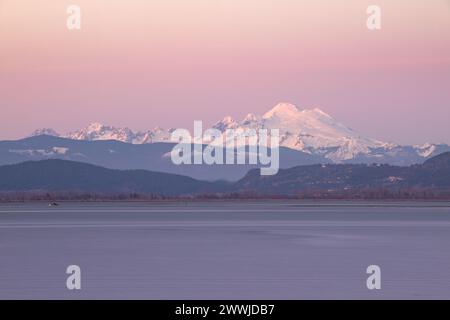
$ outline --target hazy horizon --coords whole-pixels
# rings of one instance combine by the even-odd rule
[[[421,1],[417,0],[379,1],[350,0],[340,3],[330,0],[307,1],[275,0],[194,0],[187,3],[181,0],[127,1],[88,0],[60,1],[41,0],[38,5],[29,0],[0,0],[0,74],[1,140],[21,138],[39,128],[50,127],[61,133],[77,130],[93,122],[139,130],[151,129],[156,126],[191,128],[195,119],[211,124],[228,115],[239,121],[248,113],[263,114],[280,102],[290,102],[301,109],[318,107],[340,122],[369,137],[402,144],[450,143],[450,42],[444,39],[450,39],[450,2],[446,0]],[[66,7],[72,4],[79,5],[82,11],[82,30],[70,31],[66,28]],[[370,31],[366,28],[367,6],[378,4],[382,10],[382,30]]]

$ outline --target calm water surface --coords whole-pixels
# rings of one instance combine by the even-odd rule
[[[283,202],[270,201],[264,202],[162,203],[63,203],[59,206],[49,208],[46,203],[12,204],[0,204],[0,299],[17,299],[22,298],[43,299],[53,298],[70,299],[89,298],[136,299],[289,299],[370,298],[450,299],[450,203],[346,203]],[[82,289],[77,291],[66,290],[66,267],[74,264],[80,266],[82,271]],[[382,290],[368,290],[366,286],[366,267],[374,264],[380,266],[382,271]]]

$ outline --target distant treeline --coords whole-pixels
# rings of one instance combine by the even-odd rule
[[[46,201],[50,202],[59,201],[153,201],[170,200],[174,201],[178,200],[182,201],[209,200],[272,200],[281,199],[328,200],[450,200],[450,190],[441,190],[410,188],[412,189],[400,189],[395,191],[385,188],[363,188],[365,189],[343,191],[341,190],[325,190],[327,191],[316,190],[304,191],[294,195],[260,194],[252,192],[218,193],[177,196],[169,196],[157,194],[121,193],[116,194],[100,193],[78,192],[0,192],[0,202],[11,202]]]
[[[202,181],[180,175],[142,170],[119,170],[105,168],[86,163],[53,159],[0,166],[0,201],[56,201],[61,200],[84,201],[149,201],[156,200],[259,199],[339,199],[384,200],[388,199],[401,200],[450,200],[450,151],[429,159],[422,164],[404,167],[386,165],[346,164],[322,164],[299,166],[281,170],[275,175],[263,177],[257,169],[250,170],[244,178],[234,182],[218,181]]]

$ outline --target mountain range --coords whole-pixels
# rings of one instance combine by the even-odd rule
[[[14,141],[0,141],[0,165],[13,164],[28,161],[51,159],[57,159],[83,162],[114,169],[139,169],[183,175],[202,180],[229,180],[234,181],[240,179],[250,170],[259,167],[255,165],[196,165],[176,165],[172,162],[170,154],[175,144],[169,143],[134,144],[126,143],[115,140],[98,140],[94,141],[84,140],[76,140],[46,135],[40,135]],[[282,147],[280,151],[280,167],[287,168],[302,164],[324,163],[328,161],[322,157]]]
[[[317,108],[300,110],[292,104],[282,102],[261,116],[249,114],[239,123],[229,116],[211,126],[223,133],[228,129],[242,130],[253,129],[280,129],[280,170],[275,176],[261,176],[257,165],[174,165],[169,154],[175,145],[170,139],[171,130],[157,128],[143,132],[135,132],[128,128],[120,128],[94,123],[83,129],[62,135],[51,129],[36,130],[30,137],[13,141],[0,141],[0,192],[43,191],[91,192],[106,194],[137,193],[170,196],[209,194],[250,194],[276,196],[295,196],[306,193],[326,193],[355,194],[361,190],[387,190],[394,193],[403,190],[425,190],[429,192],[450,190],[450,146],[443,144],[428,144],[421,146],[403,146],[370,138],[356,132]]]
[[[396,165],[410,165],[416,163],[420,163],[433,156],[450,150],[450,146],[443,144],[433,144],[429,143],[419,146],[404,146],[371,138],[359,133],[339,122],[323,111],[317,108],[301,110],[294,105],[287,103],[280,103],[261,116],[249,114],[241,121],[237,121],[229,116],[211,126],[223,132],[228,129],[244,130],[249,129],[280,129],[280,146],[319,158],[324,162],[343,163],[386,163]],[[33,132],[31,136],[48,135],[74,140],[92,141],[103,140],[114,140],[137,145],[142,144],[171,143],[170,134],[174,129],[165,129],[158,127],[152,130],[136,132],[128,128],[121,128],[103,125],[99,123],[92,123],[85,128],[69,133],[61,135],[51,129],[40,129]]]
[[[260,176],[258,170],[252,170],[240,180],[232,183],[199,181],[185,176],[142,170],[121,170],[109,169],[89,164],[55,159],[36,161],[30,161],[18,164],[0,166],[0,192],[51,192],[111,194],[148,194],[161,196],[236,195],[277,196],[298,196],[302,194],[360,195],[362,191],[372,196],[384,196],[388,193],[409,197],[436,195],[450,196],[450,151],[427,160],[424,164],[405,167],[385,165],[347,164],[330,164],[299,166],[281,170],[276,176]]]

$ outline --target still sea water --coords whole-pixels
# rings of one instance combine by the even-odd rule
[[[392,203],[268,201],[252,202],[230,202],[158,203],[62,203],[57,207],[48,207],[47,203],[30,203],[0,204],[0,299],[80,299],[84,298],[127,299],[347,299],[359,298],[370,299],[450,299],[450,203],[438,202],[412,202]],[[67,290],[66,285],[66,267],[77,264],[81,269],[81,290]],[[368,265],[380,265],[382,290],[368,290],[366,284]]]

